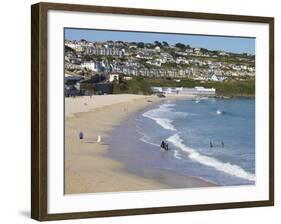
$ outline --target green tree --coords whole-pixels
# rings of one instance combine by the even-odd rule
[[[74,49],[73,49],[70,47],[66,45],[65,46],[65,52],[75,52]]]
[[[144,48],[144,43],[142,42],[138,42],[137,45],[138,48]]]
[[[83,74],[86,79],[90,79],[92,77],[92,73],[89,69],[85,68],[83,70]]]
[[[169,47],[169,44],[165,41],[162,42],[163,46],[168,47]]]
[[[209,51],[209,50],[205,48],[201,48],[201,52],[206,53],[210,52]]]
[[[162,44],[158,41],[154,41],[155,46],[163,47],[162,46]]]
[[[184,44],[180,43],[176,43],[175,46],[178,48],[183,49],[181,50],[185,49],[186,46]]]
[[[93,58],[89,55],[87,54],[83,56],[83,60],[86,61],[91,61],[92,59]]]

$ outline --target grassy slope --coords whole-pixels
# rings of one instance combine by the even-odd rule
[[[117,84],[114,85],[114,93],[118,94],[119,93],[147,94],[151,94],[150,86],[171,87],[187,87],[192,88],[196,86],[203,86],[207,88],[211,88],[211,87],[216,89],[217,95],[230,96],[251,96],[251,97],[255,95],[255,80],[238,81],[216,82],[208,81],[210,82],[200,83],[199,81],[187,79],[181,80],[181,82],[177,82],[173,80],[165,79],[158,79],[146,78],[138,77],[128,81],[125,81],[125,85],[123,82],[123,87],[126,86],[125,88],[120,89],[119,85]]]

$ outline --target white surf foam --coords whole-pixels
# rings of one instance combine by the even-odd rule
[[[138,126],[136,126],[136,130],[142,137],[139,139],[143,142],[157,147],[161,147],[160,146],[159,144],[156,144],[150,141],[150,138],[147,136],[142,132],[140,127]]]
[[[221,115],[223,113],[219,110],[217,110],[216,113],[217,115]]]
[[[221,171],[240,178],[245,179],[252,181],[255,181],[255,175],[246,171],[242,168],[237,165],[236,165],[229,163],[225,163],[218,160],[214,158],[200,154],[195,150],[185,145],[183,139],[182,140],[178,134],[173,134],[175,135],[170,136],[167,140],[180,149],[188,154],[188,157],[204,165],[212,167],[219,171]]]
[[[165,129],[173,131],[176,131],[176,129],[173,125],[172,122],[174,121],[164,118],[151,118],[156,121],[156,123]]]
[[[143,142],[157,147],[160,147],[160,145],[158,145],[154,143],[153,144],[150,140],[149,142],[149,139],[144,135],[139,139]]]
[[[174,150],[174,157],[181,160],[183,158],[179,155],[181,154],[177,151],[179,150]]]
[[[158,125],[167,130],[176,131],[176,127],[173,124],[174,119],[179,117],[183,118],[190,115],[194,115],[185,112],[181,112],[173,111],[173,107],[176,105],[172,103],[165,103],[154,109],[150,110],[142,114],[142,116],[146,117],[155,121]]]

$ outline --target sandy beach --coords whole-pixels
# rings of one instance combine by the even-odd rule
[[[108,157],[107,154],[109,147],[106,143],[106,139],[108,138],[111,131],[130,115],[148,106],[159,102],[167,98],[160,98],[156,96],[148,96],[123,94],[119,95],[87,96],[71,98],[65,98],[65,193],[68,194],[125,191],[150,190],[173,188],[168,181],[162,181],[163,177],[146,178],[129,172],[125,169],[125,165]],[[213,186],[211,184],[196,178],[190,177],[185,177],[184,181],[187,183],[183,187],[198,187]],[[80,131],[84,132],[84,138],[81,142],[78,137]],[[170,98],[180,98],[189,96],[171,95]],[[97,143],[98,136],[101,136],[101,142]],[[167,173],[166,179],[173,180]]]

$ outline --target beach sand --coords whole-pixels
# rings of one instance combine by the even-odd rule
[[[169,179],[169,181],[163,181],[163,172],[159,177],[147,178],[130,173],[125,169],[125,165],[106,156],[109,148],[105,143],[105,139],[109,136],[110,131],[121,122],[130,114],[134,113],[154,103],[159,102],[164,99],[153,96],[148,96],[123,94],[119,95],[87,96],[71,98],[65,98],[65,194],[72,194],[85,193],[108,192],[131,191],[146,190],[169,189],[173,186],[169,184],[175,175],[164,174],[164,179]],[[186,182],[185,187],[204,187],[213,185],[199,179],[191,177],[185,177],[184,181]],[[81,142],[78,137],[81,130],[84,134],[84,138]],[[188,96],[172,96],[171,94],[170,98],[179,98]],[[101,136],[101,143],[96,142],[99,135]]]

